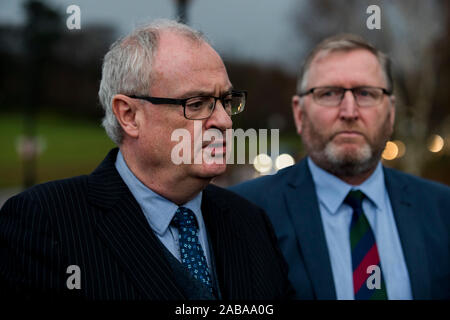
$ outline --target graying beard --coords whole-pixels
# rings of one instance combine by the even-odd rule
[[[345,156],[341,158],[335,156],[333,150],[330,149],[334,147],[329,142],[322,152],[312,152],[311,157],[317,161],[323,169],[339,177],[352,177],[360,175],[373,169],[376,165],[378,163],[380,154],[374,154],[372,149],[367,143],[365,147],[369,149],[361,151],[367,154],[361,154],[361,160]]]

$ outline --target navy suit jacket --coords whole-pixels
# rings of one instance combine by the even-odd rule
[[[8,297],[57,299],[62,298],[75,298],[93,300],[125,299],[130,300],[183,300],[192,298],[177,279],[164,247],[152,231],[140,207],[121,178],[114,165],[118,149],[112,150],[92,174],[38,185],[8,200],[0,211],[0,293]],[[214,259],[217,282],[223,299],[282,299],[294,293],[287,278],[287,266],[277,245],[276,237],[268,218],[263,211],[246,200],[225,189],[210,185],[203,192],[202,211]],[[68,290],[66,283],[69,276],[66,272],[68,265],[79,265],[81,272],[81,289]]]
[[[331,265],[314,184],[306,159],[297,164],[281,170],[275,175],[261,177],[230,188],[265,210],[272,222],[281,248],[289,267],[289,277],[296,291],[296,297],[300,299],[336,299],[336,293],[332,274]],[[411,283],[413,299],[450,299],[450,188],[446,186],[402,173],[393,169],[383,168],[387,190],[389,195]]]

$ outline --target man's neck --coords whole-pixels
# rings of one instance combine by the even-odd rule
[[[374,171],[376,167],[371,169],[370,170],[363,173],[359,174],[355,176],[341,176],[337,175],[335,176],[347,183],[355,186],[360,185],[370,177]]]
[[[195,179],[191,177],[181,177],[181,175],[177,175],[176,170],[170,168],[156,169],[141,168],[135,156],[128,156],[128,154],[125,150],[121,150],[126,164],[133,174],[148,188],[170,201],[178,205],[182,205],[191,200],[201,192],[209,183],[212,179]]]

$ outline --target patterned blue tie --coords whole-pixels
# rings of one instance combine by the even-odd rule
[[[206,259],[198,238],[198,230],[196,217],[190,209],[183,207],[179,207],[176,212],[172,222],[174,226],[178,228],[179,236],[179,245],[182,264],[187,268],[195,279],[199,280],[212,292],[211,280]]]

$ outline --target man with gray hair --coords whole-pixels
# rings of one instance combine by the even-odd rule
[[[276,175],[263,177],[236,186],[231,189],[260,206],[267,212],[274,226],[281,248],[289,266],[289,277],[300,299],[450,299],[450,187],[408,175],[382,166],[380,156],[393,131],[395,114],[395,100],[390,66],[388,57],[358,36],[346,34],[324,39],[307,57],[301,71],[296,94],[292,99],[292,107],[295,123],[308,156],[296,165],[279,171]]]
[[[161,20],[140,28],[113,44],[104,59],[99,95],[105,114],[103,124],[108,135],[119,147],[111,151],[95,171],[89,175],[71,178],[35,186],[8,200],[0,211],[0,291],[5,295],[32,298],[78,298],[92,300],[126,299],[141,300],[230,299],[284,299],[293,292],[287,276],[287,269],[268,218],[262,210],[231,192],[209,184],[211,179],[225,172],[226,139],[205,141],[198,145],[193,142],[204,132],[223,133],[233,125],[230,117],[244,110],[247,92],[234,90],[221,58],[198,31],[173,21]],[[181,130],[189,135],[188,162],[175,165],[172,155],[176,143],[171,137],[176,130]],[[199,155],[213,155],[215,161],[192,161]]]

